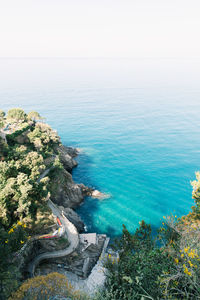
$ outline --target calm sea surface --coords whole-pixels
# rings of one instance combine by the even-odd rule
[[[200,170],[200,61],[188,60],[173,60],[161,59],[157,60],[143,59],[134,60],[122,59],[0,59],[0,108],[7,110],[13,107],[22,107],[26,111],[35,110],[45,117],[47,122],[57,130],[64,144],[81,148],[82,152],[78,159],[79,165],[73,172],[74,181],[94,187],[105,193],[111,194],[109,198],[101,201],[94,199],[87,198],[78,211],[87,226],[89,232],[95,231],[114,236],[120,235],[123,223],[132,233],[138,226],[138,222],[143,219],[152,224],[155,228],[159,226],[162,216],[175,212],[179,216],[188,213],[193,202],[191,195],[190,181],[195,178],[195,171]]]

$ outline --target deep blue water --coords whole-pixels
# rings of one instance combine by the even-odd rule
[[[0,59],[0,108],[7,110],[12,107],[23,107],[26,111],[37,110],[45,117],[47,122],[57,130],[64,144],[81,148],[82,152],[78,158],[79,165],[73,172],[74,180],[96,188],[112,196],[102,201],[88,198],[78,210],[90,232],[95,231],[115,236],[121,233],[123,223],[130,231],[134,231],[138,226],[138,222],[143,219],[155,227],[159,226],[162,216],[175,212],[179,216],[188,213],[193,202],[191,195],[190,181],[195,178],[195,171],[200,170],[200,62],[189,60],[131,60],[121,59],[117,60],[107,59]]]

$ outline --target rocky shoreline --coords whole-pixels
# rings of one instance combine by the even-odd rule
[[[47,260],[37,267],[35,274],[36,275],[48,274],[50,272],[56,271],[61,273],[68,272],[68,274],[72,274],[70,278],[76,277],[76,286],[80,284],[81,285],[83,280],[86,280],[93,269],[95,265],[97,265],[103,250],[105,253],[105,244],[108,244],[109,239],[106,235],[93,233],[91,234],[84,233],[85,224],[80,217],[74,210],[76,208],[84,201],[84,196],[90,196],[96,198],[102,197],[104,195],[94,189],[89,188],[82,184],[77,184],[73,181],[71,173],[73,168],[77,166],[77,162],[73,159],[79,154],[79,149],[58,145],[55,150],[59,153],[60,160],[64,168],[61,169],[60,173],[54,176],[51,183],[52,188],[51,199],[64,214],[67,219],[72,223],[73,223],[79,233],[79,246],[73,253],[68,256],[54,259]],[[28,244],[26,248],[18,258],[25,278],[28,276],[28,263],[38,255],[47,251],[48,252],[55,251],[57,244],[57,240],[38,240]]]
[[[36,112],[25,113],[22,109],[10,109],[7,115],[1,110],[2,124],[0,142],[0,158],[2,162],[2,177],[3,185],[1,218],[4,225],[9,223],[9,229],[2,232],[3,242],[8,250],[4,253],[7,260],[5,267],[6,273],[9,265],[16,266],[18,280],[25,280],[39,274],[43,271],[48,273],[53,271],[55,266],[61,272],[70,272],[82,280],[86,279],[99,260],[106,243],[109,239],[104,234],[84,233],[85,225],[75,210],[84,200],[87,195],[101,200],[106,196],[94,189],[74,182],[72,176],[72,171],[77,165],[75,158],[81,150],[63,145],[56,131],[42,121],[40,115]],[[10,243],[16,239],[17,245]],[[6,255],[11,250],[11,256]]]
[[[64,211],[66,216],[77,228],[78,232],[83,232],[85,226],[83,222],[80,217],[74,210],[76,208],[84,201],[84,197],[89,196],[95,199],[99,199],[100,200],[108,198],[110,195],[105,194],[93,188],[88,187],[83,184],[78,184],[74,183],[71,173],[73,168],[77,166],[78,164],[74,158],[80,153],[80,149],[65,146],[61,145],[56,148],[59,154],[60,159],[63,165],[64,169],[61,174],[57,174],[54,180],[53,184],[57,185],[56,189],[52,191],[51,198],[54,203],[62,207]],[[58,179],[62,175],[62,181]]]

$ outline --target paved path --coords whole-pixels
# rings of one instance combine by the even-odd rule
[[[56,251],[48,252],[43,253],[35,257],[35,258],[29,265],[28,270],[32,278],[34,275],[35,269],[39,263],[43,260],[53,258],[63,257],[68,255],[72,253],[77,247],[79,244],[79,235],[76,228],[64,215],[51,200],[48,200],[48,205],[51,209],[53,214],[60,219],[61,222],[63,227],[64,227],[67,238],[70,243],[69,247],[65,249]]]

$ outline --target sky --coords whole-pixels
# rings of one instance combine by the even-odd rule
[[[119,57],[128,58],[160,58],[200,58],[200,0],[194,0],[83,0],[0,0],[0,57],[57,57],[94,58],[98,57],[107,58],[115,58]]]

